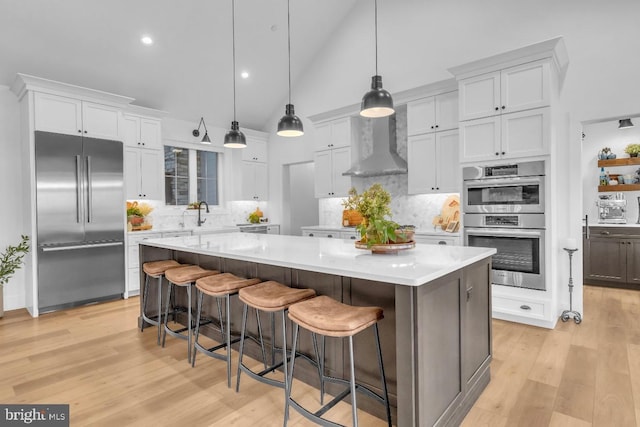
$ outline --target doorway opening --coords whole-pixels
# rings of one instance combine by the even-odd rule
[[[306,162],[283,165],[283,224],[282,234],[295,235],[302,235],[301,227],[306,226],[319,224],[319,216],[318,199],[315,198],[315,166],[314,162]]]

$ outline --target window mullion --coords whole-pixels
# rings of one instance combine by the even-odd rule
[[[197,201],[197,150],[189,150],[189,203]]]

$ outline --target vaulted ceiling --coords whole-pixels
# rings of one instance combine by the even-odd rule
[[[233,113],[231,0],[0,0],[0,84],[10,85],[18,72],[136,98],[134,104],[167,111],[173,117],[197,122],[202,115],[208,124],[225,128],[229,126]],[[261,130],[267,127],[267,122],[279,108],[284,111],[287,95],[287,0],[236,0],[237,111],[241,126]],[[292,0],[291,5],[292,61],[292,77],[295,82],[354,6],[356,0]],[[139,40],[146,33],[154,39],[153,46],[144,46]],[[240,72],[249,71],[249,78],[241,79]]]

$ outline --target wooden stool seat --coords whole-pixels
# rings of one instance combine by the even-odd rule
[[[183,267],[171,268],[165,272],[165,277],[171,282],[176,285],[182,286],[191,284],[203,277],[220,274],[218,270],[207,270],[195,265],[190,265]]]
[[[203,277],[196,280],[196,286],[198,290],[207,295],[215,297],[221,297],[236,292],[241,289],[261,282],[261,280],[257,278],[251,278],[249,279],[241,278],[230,273],[223,273],[215,275]]]
[[[261,311],[274,312],[285,310],[292,304],[311,298],[315,296],[315,290],[309,289],[291,288],[274,281],[267,281],[239,291],[239,296],[241,301],[250,306]]]
[[[161,260],[159,261],[147,262],[143,264],[143,270],[146,274],[157,278],[158,275],[164,274],[166,270],[171,268],[182,267],[188,266],[185,264],[181,264],[174,260]]]
[[[319,296],[312,299],[296,303],[290,306],[288,316],[291,320],[310,331],[321,335],[335,337],[343,337],[352,336],[374,324],[383,318],[383,309],[378,307],[361,307],[346,305],[326,296]]]

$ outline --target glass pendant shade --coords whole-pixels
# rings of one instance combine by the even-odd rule
[[[360,115],[364,117],[370,117],[372,118],[389,116],[395,112],[393,105],[393,100],[391,94],[382,88],[382,76],[376,75],[372,77],[371,90],[365,94],[362,100]]]
[[[634,124],[632,123],[630,118],[625,119],[619,120],[619,129],[625,129],[634,127]]]
[[[299,117],[295,115],[294,105],[290,104],[287,104],[285,114],[278,123],[277,135],[287,137],[295,137],[300,136],[304,134],[303,124]]]
[[[236,121],[232,121],[231,130],[225,135],[224,140],[224,147],[233,148],[245,148],[247,144],[246,141],[245,135],[240,131],[239,127],[239,123]]]

